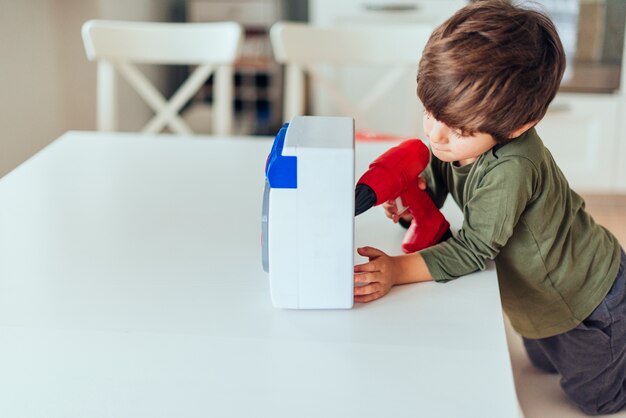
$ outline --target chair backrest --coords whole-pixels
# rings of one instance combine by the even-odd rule
[[[368,116],[398,82],[409,80],[405,90],[415,91],[415,75],[422,51],[434,27],[419,25],[326,27],[297,23],[278,22],[269,30],[275,57],[278,62],[286,65],[285,86],[284,119],[289,120],[294,116],[303,114],[305,110],[305,83],[304,74],[307,73],[315,87],[327,93],[329,99],[342,115],[349,115],[355,117],[358,129],[371,129],[368,123]],[[341,83],[345,79],[338,81],[335,73],[328,68],[346,67],[376,67],[386,70],[364,89],[365,93],[358,97],[348,97]],[[416,98],[415,104],[420,105]]]
[[[238,55],[243,37],[242,27],[234,22],[208,23],[168,23],[91,20],[82,25],[82,35],[87,57],[98,62],[97,125],[99,130],[112,131],[117,129],[117,102],[115,92],[116,69],[156,113],[144,128],[142,132],[151,133],[159,132],[167,125],[174,133],[191,134],[191,130],[178,114],[181,109],[213,73],[213,131],[217,134],[230,134],[232,127],[233,89],[232,66]],[[193,72],[168,101],[162,95],[138,69],[134,64],[179,64],[198,65]]]

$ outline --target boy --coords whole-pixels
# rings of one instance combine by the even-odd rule
[[[552,22],[541,13],[522,9],[503,1],[480,1],[461,9],[432,33],[419,64],[417,93],[425,108],[424,126],[431,150],[431,161],[424,173],[427,190],[439,208],[449,193],[464,212],[464,224],[456,236],[418,253],[393,257],[371,247],[359,248],[359,254],[369,258],[369,262],[355,266],[355,282],[364,285],[354,288],[356,302],[367,302],[384,296],[393,285],[431,280],[444,282],[484,268],[486,259],[495,259],[503,307],[513,326],[524,338],[524,345],[533,364],[542,370],[560,373],[563,390],[586,414],[615,413],[626,406],[626,257],[615,237],[598,224],[585,212],[583,199],[573,192],[534,128],[545,114],[558,89],[566,65],[562,46]],[[385,205],[386,215],[395,221],[399,220],[394,203]]]

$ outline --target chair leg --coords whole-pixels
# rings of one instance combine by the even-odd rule
[[[138,69],[134,65],[127,62],[119,62],[116,66],[119,71],[122,75],[144,100],[157,114],[157,116],[167,108],[167,102],[162,95]],[[176,133],[182,133],[184,134],[191,133],[191,131],[177,113],[170,116],[170,125]],[[154,117],[142,130],[143,133],[158,133],[165,126],[165,122],[157,122]],[[164,120],[167,121],[167,116]]]
[[[285,83],[285,93],[283,117],[285,122],[290,121],[295,116],[304,115],[304,87],[304,75],[302,69],[295,65],[291,64],[286,66]]]
[[[189,135],[193,133],[189,126],[179,117],[179,111],[192,97],[205,82],[213,71],[213,66],[206,64],[197,67],[189,77],[172,96],[169,101],[160,108],[154,118],[148,123],[144,129],[151,132],[158,132],[166,125],[170,127],[175,133]]]
[[[218,135],[228,135],[232,134],[233,104],[233,73],[232,66],[223,65],[218,67],[215,74],[214,92],[213,99],[213,132]]]
[[[106,60],[99,60],[97,68],[97,130],[102,131],[115,131],[117,128],[117,104],[116,81],[116,76],[115,69],[112,63]]]

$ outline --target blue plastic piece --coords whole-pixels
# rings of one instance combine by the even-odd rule
[[[271,188],[289,188],[293,189],[297,188],[297,157],[293,156],[282,156],[286,133],[289,124],[285,123],[279,131],[274,141],[266,166],[266,177]]]

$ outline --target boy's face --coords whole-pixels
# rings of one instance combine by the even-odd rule
[[[436,119],[428,112],[424,112],[423,124],[427,139],[429,140],[433,154],[442,161],[447,162],[454,162],[469,163],[475,160],[479,156],[493,147],[497,144],[496,140],[489,134],[479,132],[469,136],[465,136],[459,131],[451,128]]]

